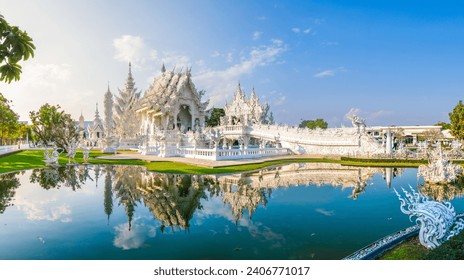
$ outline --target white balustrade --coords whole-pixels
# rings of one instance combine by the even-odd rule
[[[260,148],[238,149],[211,149],[189,148],[181,148],[181,156],[189,158],[193,158],[213,160],[224,160],[245,159],[249,159],[265,157],[283,155],[289,154],[288,148]]]
[[[16,151],[18,150],[18,145],[10,145],[8,146],[0,146],[0,154],[4,154]]]

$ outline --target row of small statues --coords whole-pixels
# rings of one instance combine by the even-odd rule
[[[55,166],[59,165],[58,163],[59,155],[64,151],[60,148],[54,147],[53,148],[49,148],[47,147],[44,153],[44,161],[47,166]],[[68,166],[69,165],[71,165],[75,163],[75,157],[77,149],[77,145],[75,142],[71,142],[67,147]],[[81,147],[83,151],[83,157],[84,163],[88,163],[89,155],[91,147],[83,146],[85,147]]]

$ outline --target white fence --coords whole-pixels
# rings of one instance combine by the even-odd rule
[[[141,147],[140,150],[142,154],[149,155],[157,155],[163,157],[174,157],[178,156],[182,157],[212,160],[224,160],[247,159],[251,159],[274,156],[285,155],[290,153],[287,148],[258,148],[236,149],[213,149],[188,147],[181,147],[169,146],[167,147],[159,146],[157,147]]]
[[[288,148],[259,148],[237,149],[209,149],[187,148],[182,148],[180,156],[183,156],[187,158],[193,158],[213,160],[226,160],[247,159],[251,159],[289,154]]]
[[[5,154],[13,152],[19,150],[18,145],[12,145],[8,146],[0,146],[0,155],[3,154]]]

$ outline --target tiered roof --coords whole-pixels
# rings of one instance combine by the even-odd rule
[[[182,69],[176,73],[175,69],[168,71],[163,71],[165,69],[163,64],[162,73],[158,78],[157,76],[146,92],[140,103],[139,110],[152,110],[167,113],[172,110],[182,95],[185,88],[189,88],[193,95],[193,99],[199,108],[205,110],[209,101],[201,103],[202,94],[196,90],[195,86],[191,79],[191,69],[187,69],[184,73]]]

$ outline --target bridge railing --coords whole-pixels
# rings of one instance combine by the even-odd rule
[[[193,158],[213,160],[225,160],[246,159],[250,159],[266,157],[272,156],[285,155],[289,154],[288,148],[260,148],[238,149],[210,149],[188,148],[180,148],[181,154],[178,155],[189,158]]]

